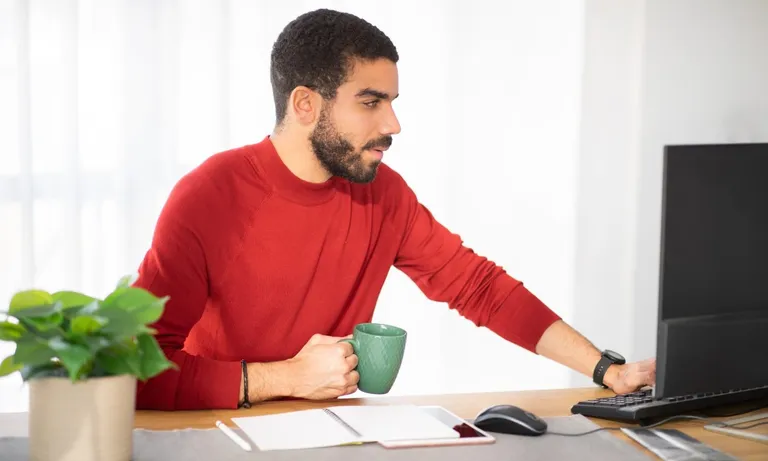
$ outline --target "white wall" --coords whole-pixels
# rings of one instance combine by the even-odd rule
[[[418,95],[400,109],[403,132],[395,139],[396,152],[388,157],[390,164],[405,176],[420,198],[443,224],[463,237],[467,245],[505,267],[568,321],[572,317],[574,196],[578,131],[583,9],[580,2],[501,2],[484,0],[467,7],[418,44],[408,44],[407,55],[400,65],[401,93]],[[445,307],[426,300],[416,287],[398,271],[393,271],[383,291],[376,318],[403,324],[411,334],[409,350],[392,393],[472,392],[568,386],[567,370],[503,340],[486,329],[479,329]],[[433,72],[419,73],[413,60],[434,60]],[[451,108],[441,113],[430,109],[437,98],[447,98]],[[449,60],[430,51],[444,47],[450,52]],[[444,35],[451,41],[443,45],[434,42]]]
[[[632,350],[633,288],[634,279],[633,224],[636,207],[636,165],[639,152],[638,142],[644,18],[644,0],[588,0],[585,5],[584,68],[582,91],[578,185],[576,191],[578,202],[575,238],[576,243],[574,309],[573,326],[594,342],[598,348],[608,348],[622,353],[629,359],[639,359]],[[591,386],[591,379],[571,372],[571,384],[575,386]]]
[[[587,0],[586,9],[585,70],[582,109],[574,314],[574,324],[602,347],[615,348],[634,360],[655,356],[661,197],[662,151],[664,144],[768,141],[768,2],[759,0],[635,0],[619,2],[607,0]],[[589,380],[573,375],[573,385],[588,384]]]
[[[645,356],[655,353],[655,319],[657,307],[662,163],[662,145],[677,143],[768,142],[768,2],[761,0],[652,0],[647,3],[646,14],[642,109],[639,163],[636,168],[639,176],[637,193],[635,298],[633,352]]]

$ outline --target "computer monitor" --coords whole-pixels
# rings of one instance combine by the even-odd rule
[[[768,143],[739,144],[671,145],[664,148],[660,274],[657,339],[657,375],[654,396],[658,398],[768,387]]]
[[[657,318],[656,382],[652,389],[644,389],[624,395],[607,396],[578,402],[570,409],[574,413],[594,417],[647,424],[671,417],[709,411],[716,407],[744,404],[754,409],[768,405],[768,143],[664,146],[663,161],[660,278]]]

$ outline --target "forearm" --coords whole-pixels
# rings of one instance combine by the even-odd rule
[[[496,279],[490,290],[497,293],[509,293],[484,325],[500,336],[532,352],[536,353],[536,347],[545,331],[553,324],[560,320],[559,316],[547,306],[521,283],[508,276],[503,276]]]
[[[249,403],[255,403],[285,397],[290,397],[292,394],[291,366],[289,361],[278,361],[280,362],[260,363],[247,363],[248,390],[248,399]],[[244,399],[245,385],[245,380],[241,372],[240,386],[238,402],[242,403]]]
[[[536,346],[536,353],[555,361],[576,371],[588,377],[592,377],[594,369],[601,357],[601,351],[594,346],[591,342],[562,320],[558,320],[545,330]],[[604,384],[611,386],[617,375],[617,366],[610,366],[604,377]]]
[[[241,374],[241,366],[239,362],[222,361],[191,355],[184,351],[164,346],[163,351],[169,359],[175,363],[178,369],[167,370],[146,382],[139,382],[137,388],[137,400],[136,405],[138,409],[161,410],[166,411],[235,408],[237,403],[237,387]]]

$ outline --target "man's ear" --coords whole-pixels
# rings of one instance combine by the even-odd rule
[[[304,86],[297,86],[291,93],[289,100],[289,108],[293,113],[296,121],[302,125],[310,125],[314,124],[320,115],[322,107],[322,97],[316,92]]]

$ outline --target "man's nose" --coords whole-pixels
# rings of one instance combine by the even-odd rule
[[[392,108],[390,107],[385,116],[381,130],[381,133],[385,135],[392,135],[400,133],[401,127],[398,119]]]

